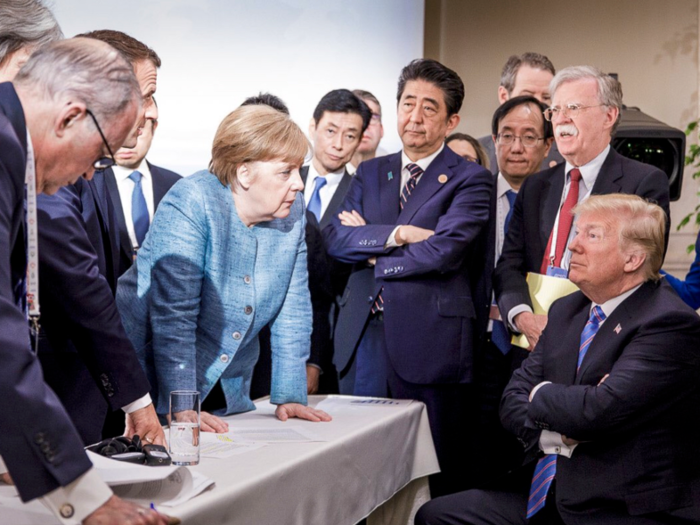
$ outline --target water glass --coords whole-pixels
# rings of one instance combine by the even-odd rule
[[[170,394],[169,451],[172,459],[172,463],[178,465],[195,465],[199,464],[200,444],[199,438],[200,426],[200,393],[196,391],[186,391],[174,391]]]

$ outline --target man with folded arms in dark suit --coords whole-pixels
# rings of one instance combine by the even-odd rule
[[[119,243],[119,265],[118,276],[122,275],[132,264],[139,247],[144,240],[154,214],[160,202],[170,188],[181,178],[179,174],[152,164],[146,160],[158,123],[158,119],[152,118],[147,120],[134,148],[121,147],[115,154],[116,165],[104,171],[105,183],[117,216]]]
[[[72,39],[48,45],[35,52],[11,83],[0,84],[0,427],[2,431],[0,450],[23,501],[39,498],[64,524],[168,523],[165,517],[117,498],[96,472],[83,449],[81,440],[58,398],[43,380],[40,364],[32,350],[27,327],[27,315],[35,319],[41,312],[43,298],[37,294],[36,249],[37,229],[35,197],[39,193],[55,194],[59,187],[73,183],[82,175],[91,178],[97,166],[102,165],[110,150],[123,145],[138,118],[141,102],[138,83],[128,62],[112,48],[103,43],[87,39]]]
[[[338,214],[323,232],[330,256],[355,265],[340,303],[341,308],[335,332],[334,359],[341,376],[354,388],[349,393],[419,400],[425,402],[442,474],[431,478],[432,494],[448,494],[468,485],[472,435],[464,432],[464,413],[468,420],[476,408],[471,387],[476,339],[474,285],[481,274],[484,262],[479,239],[485,235],[493,176],[479,165],[466,161],[443,143],[459,122],[459,112],[464,96],[464,84],[455,72],[434,60],[420,59],[410,63],[401,72],[397,89],[398,130],[403,146],[402,152],[361,162]]]
[[[658,168],[623,157],[611,148],[610,141],[618,122],[622,101],[622,90],[618,81],[593,66],[577,66],[563,69],[553,78],[550,88],[553,104],[544,114],[552,122],[556,144],[566,162],[529,177],[519,191],[500,259],[494,272],[494,287],[501,316],[511,330],[526,335],[532,349],[547,321],[546,315],[534,315],[526,278],[528,272],[565,277],[569,267],[570,252],[564,249],[574,234],[572,207],[594,194],[623,193],[639,195],[659,204],[669,217],[668,177]]]
[[[533,353],[515,373],[502,398],[501,418],[507,429],[516,434],[528,453],[524,466],[505,477],[494,490],[474,490],[435,500],[420,509],[416,524],[587,524],[643,525],[700,522],[700,456],[697,452],[700,427],[692,423],[700,418],[700,319],[659,275],[665,244],[665,211],[637,196],[617,194],[591,197],[576,207],[576,233],[568,248],[571,252],[569,279],[581,289],[555,302],[550,310],[549,321]],[[498,454],[498,449],[483,452]]]

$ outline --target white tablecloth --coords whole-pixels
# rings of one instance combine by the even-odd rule
[[[203,458],[198,466],[190,467],[215,480],[215,487],[179,506],[162,510],[183,520],[183,524],[288,525],[334,525],[353,524],[372,513],[368,520],[369,525],[412,524],[413,515],[421,503],[429,499],[426,476],[439,471],[424,405],[417,402],[404,406],[363,406],[338,409],[331,423],[314,423],[293,419],[281,423],[274,416],[274,407],[266,401],[258,401],[256,411],[226,418],[233,434],[238,427],[274,427],[282,425],[307,426],[326,442],[271,444],[251,452],[224,459]],[[308,402],[312,406],[323,400],[325,396],[312,396]],[[0,523],[4,509],[0,500]]]

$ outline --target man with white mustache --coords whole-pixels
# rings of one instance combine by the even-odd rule
[[[621,156],[609,144],[616,129],[622,104],[622,90],[618,81],[595,67],[575,66],[562,69],[551,81],[552,106],[543,113],[553,123],[556,145],[566,162],[527,178],[519,191],[501,256],[494,273],[494,289],[502,318],[512,332],[525,334],[533,350],[547,322],[547,316],[534,314],[526,280],[527,273],[532,272],[567,277],[571,252],[566,248],[574,233],[572,207],[593,194],[625,193],[639,195],[661,206],[669,217],[668,179],[660,169]],[[666,241],[667,245],[670,220],[666,222]]]

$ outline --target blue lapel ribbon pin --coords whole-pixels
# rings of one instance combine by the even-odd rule
[[[389,172],[387,176],[387,177],[390,182],[393,178],[393,173],[391,172]]]

